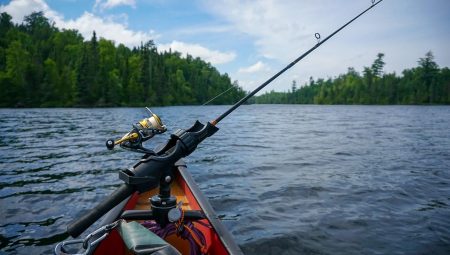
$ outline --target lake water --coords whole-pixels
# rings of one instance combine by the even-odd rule
[[[450,106],[314,106],[292,105],[247,105],[237,110],[219,124],[220,130],[212,137],[204,141],[195,152],[187,158],[188,168],[214,208],[246,254],[450,254]],[[133,124],[147,115],[143,108],[112,108],[108,109],[0,109],[0,253],[13,254],[50,254],[55,243],[64,239],[67,224],[94,206],[120,183],[116,175],[119,170],[132,166],[140,158],[139,154],[121,150],[108,151],[105,147],[105,139],[122,136]],[[146,143],[149,148],[166,140],[169,134],[179,128],[188,128],[197,119],[205,122],[213,119],[225,110],[226,106],[154,107],[170,131]]]

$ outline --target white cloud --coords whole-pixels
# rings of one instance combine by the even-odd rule
[[[227,0],[218,0],[213,4],[210,2],[205,3],[206,8],[212,12],[224,18],[234,26],[239,31],[253,38],[257,50],[261,57],[279,60],[284,60],[292,55],[291,49],[293,48],[293,43],[297,47],[302,48],[307,37],[311,37],[313,42],[314,32],[306,28],[303,21],[309,18],[307,11],[302,1],[286,1],[280,2],[271,0],[249,1]]]
[[[123,5],[128,6],[132,6],[130,7],[136,8],[136,4],[135,0],[105,0],[107,1],[101,0],[96,0],[94,7],[94,9],[99,8],[102,10],[109,9],[119,6]]]
[[[59,15],[55,12],[51,10],[47,4],[42,0],[14,0],[8,3],[10,4],[0,6],[0,12],[6,12],[12,16],[13,22],[18,23],[22,23],[24,17],[32,13],[32,12],[36,12],[40,11],[44,12],[45,16],[52,20],[59,19]]]
[[[93,30],[95,30],[98,36],[117,42],[122,43],[128,46],[134,46],[138,45],[142,42],[157,38],[159,36],[153,31],[146,32],[138,31],[134,31],[128,28],[123,24],[115,22],[112,20],[99,17],[89,12],[85,12],[82,16],[74,20],[70,20],[61,22],[61,27],[73,29],[77,29],[86,39],[89,39],[92,35]]]
[[[164,44],[158,45],[158,48],[163,51],[169,51],[169,49],[179,52],[183,54],[189,54],[195,57],[199,57],[208,62],[212,64],[222,64],[227,63],[235,59],[236,55],[234,52],[221,52],[216,50],[212,50],[202,46],[198,44],[190,44],[177,41],[173,41],[172,43],[168,44]]]
[[[258,62],[252,65],[247,67],[241,68],[237,71],[240,73],[255,73],[263,71],[267,71],[271,69],[264,63],[260,61],[258,61]]]
[[[95,30],[98,36],[114,41],[118,43],[122,43],[130,47],[139,45],[141,42],[145,42],[159,37],[155,32],[151,30],[147,32],[139,31],[134,31],[128,28],[126,24],[118,22],[114,20],[118,16],[112,16],[108,18],[98,16],[88,12],[84,12],[83,15],[75,19],[71,19],[67,20],[60,14],[51,9],[44,0],[13,0],[8,5],[0,6],[0,12],[7,12],[12,16],[15,23],[21,23],[24,17],[34,11],[42,11],[47,18],[55,23],[57,27],[61,28],[78,30],[86,40],[90,39],[94,30]],[[109,1],[114,3],[127,1]]]
[[[362,10],[370,6],[370,2],[351,0],[343,2],[328,0],[309,1],[263,0],[256,1],[242,0],[203,0],[205,9],[213,14],[222,18],[242,34],[249,36],[252,40],[259,57],[275,60],[281,63],[286,63],[316,44],[315,33],[320,33],[323,39]],[[390,8],[380,5],[346,29],[332,40],[337,44],[338,40],[345,41],[347,46],[345,49],[351,51],[349,45],[361,44],[361,39],[371,35],[380,30],[384,31],[389,23],[397,24],[391,20],[386,21],[380,18],[382,8]],[[372,47],[373,43],[368,40],[364,47]],[[354,32],[348,33],[349,29]]]

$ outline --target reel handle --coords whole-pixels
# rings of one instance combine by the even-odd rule
[[[113,150],[114,146],[115,146],[115,142],[114,139],[108,139],[106,142],[106,146],[108,150]]]

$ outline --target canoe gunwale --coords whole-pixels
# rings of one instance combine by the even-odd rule
[[[239,247],[235,242],[233,238],[229,232],[221,222],[217,216],[214,210],[208,200],[195,182],[192,176],[187,169],[186,165],[179,164],[181,165],[177,165],[178,171],[190,189],[211,225],[214,228],[223,244],[227,250],[231,254],[244,254]]]

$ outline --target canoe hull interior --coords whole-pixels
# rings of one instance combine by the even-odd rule
[[[178,165],[174,171],[175,179],[171,185],[171,194],[177,198],[177,204],[181,201],[183,210],[200,210],[207,217],[200,222],[204,224],[194,222],[194,226],[204,235],[209,254],[242,254],[242,252],[220,221],[206,198],[196,184],[184,165]],[[150,210],[149,198],[159,193],[159,189],[155,188],[147,192],[139,194],[136,192],[130,198],[119,205],[108,213],[102,223],[103,225],[117,220],[121,213],[126,210]],[[130,254],[128,251],[117,230],[113,230],[96,248],[93,254],[97,255],[116,254]],[[164,239],[183,254],[189,254],[190,250],[189,242],[175,235],[171,235]]]

